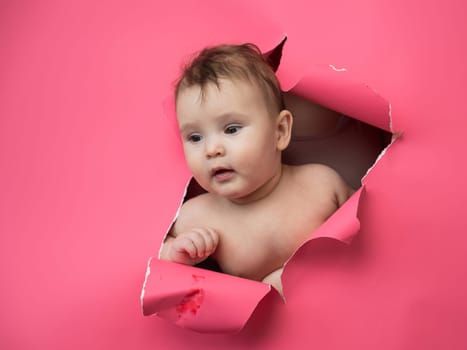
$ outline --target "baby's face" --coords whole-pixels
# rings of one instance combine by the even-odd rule
[[[200,185],[208,191],[239,202],[253,196],[280,170],[280,152],[277,147],[277,116],[271,115],[261,91],[255,86],[245,81],[237,80],[233,81],[222,79],[219,90],[214,84],[207,85],[202,98],[200,86],[195,86],[183,89],[179,93],[176,105],[177,109],[177,116],[187,163],[193,175]]]

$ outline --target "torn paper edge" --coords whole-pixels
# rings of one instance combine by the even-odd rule
[[[176,212],[167,228],[162,240],[159,250],[158,255],[158,259],[160,259],[165,240],[171,229],[178,217],[186,197],[189,185],[193,177],[190,177],[186,183],[184,189],[184,191]],[[147,266],[145,276],[140,297],[141,308],[143,315],[145,315],[144,308],[144,298],[147,285],[149,277],[151,273],[151,268],[150,268],[153,257],[148,258]]]
[[[361,184],[363,185],[355,191],[347,200],[348,201],[353,197],[358,195],[359,196],[357,205],[355,213],[355,217],[358,222],[359,226],[354,236],[349,240],[342,240],[336,237],[325,237],[323,236],[313,237],[313,234],[317,232],[321,226],[325,224],[332,216],[336,215],[341,210],[342,206],[335,211],[331,216],[316,229],[311,233],[310,232],[310,237],[301,244],[285,262],[283,266],[282,265],[283,272],[280,277],[281,282],[284,291],[283,278],[284,273],[286,270],[286,266],[292,261],[295,256],[300,250],[311,242],[316,239],[324,238],[336,240],[338,242],[350,245],[354,237],[360,232],[361,224],[360,219],[358,216],[358,209],[360,208],[362,197],[366,190],[365,184]],[[284,304],[286,304],[286,297],[283,291],[283,295],[277,294],[282,297]],[[269,285],[274,289],[274,286]]]
[[[327,65],[332,69],[337,72],[345,72],[348,70],[345,68],[338,68],[335,66],[331,64]]]
[[[399,138],[402,134],[403,133],[399,133],[397,134],[392,134],[391,142],[383,149],[371,167],[367,170],[365,174],[362,178],[361,181],[362,185],[364,185],[366,178],[376,166],[379,162],[384,156],[388,150]]]
[[[144,305],[144,299],[146,288],[150,274],[151,274],[151,264],[153,257],[150,257],[148,260],[147,265],[144,282],[143,285],[140,297],[140,303],[143,316],[144,314],[145,316]]]
[[[392,111],[392,107],[391,103],[388,103],[388,107],[389,111],[388,110],[389,120],[389,125],[391,134],[391,142],[380,152],[372,166],[370,166],[362,178],[361,181],[362,186],[364,186],[366,178],[381,160],[392,145],[401,137],[403,133],[401,131],[397,132],[394,132],[393,128]]]
[[[163,237],[159,251],[158,256],[159,260],[161,255],[165,240],[167,237],[173,225],[176,221],[179,215],[184,202],[187,195],[188,188],[193,178],[194,177],[190,177],[186,183],[185,185],[183,194],[176,212],[171,222],[166,230],[165,234]]]

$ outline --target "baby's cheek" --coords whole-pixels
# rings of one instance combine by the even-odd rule
[[[203,179],[201,170],[199,165],[195,162],[191,161],[187,158],[186,159],[187,165],[191,173],[198,183],[199,183],[202,187],[206,179]]]
[[[273,166],[274,160],[274,155],[276,153],[272,151],[271,147],[261,147],[257,145],[246,149],[239,153],[239,161],[242,165],[244,169],[251,169],[258,173],[263,172],[268,172],[273,170],[269,169]]]
[[[185,157],[188,167],[193,174],[197,174],[200,173],[201,167],[200,160],[199,162],[199,157],[195,156],[197,155],[192,153],[194,152],[185,152]]]

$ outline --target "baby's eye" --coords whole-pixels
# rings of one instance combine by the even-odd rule
[[[239,125],[230,125],[226,127],[224,132],[227,134],[233,134],[238,132],[241,128],[241,126]]]
[[[195,143],[200,142],[202,140],[202,136],[199,134],[190,134],[187,139],[188,139],[188,141]]]

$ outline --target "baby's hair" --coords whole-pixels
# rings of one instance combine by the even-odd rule
[[[263,94],[268,107],[278,112],[284,108],[280,84],[272,68],[257,46],[249,43],[238,45],[221,45],[205,48],[195,56],[193,60],[184,66],[182,74],[176,85],[175,92],[175,98],[177,99],[180,91],[186,88],[194,86],[199,86],[201,90],[201,96],[204,97],[204,89],[210,83],[214,83],[219,89],[219,79],[239,79],[248,81],[253,84],[256,84]]]

